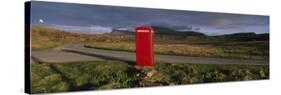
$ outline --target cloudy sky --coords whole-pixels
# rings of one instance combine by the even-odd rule
[[[142,8],[120,7],[111,6],[91,5],[80,4],[60,3],[52,3],[48,2],[32,1],[31,8],[31,25],[39,25],[51,27],[67,31],[84,32],[99,32],[101,33],[110,32],[112,28],[123,28],[130,27],[130,28],[141,25],[158,25],[170,27],[176,29],[182,30],[190,28],[190,26],[200,28],[200,32],[211,35],[229,34],[231,33],[244,32],[269,33],[269,16],[249,15],[230,14],[214,13],[200,12],[188,11],[172,10],[152,9]]]

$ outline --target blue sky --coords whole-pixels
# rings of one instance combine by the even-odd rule
[[[269,33],[269,16],[251,15],[230,14],[218,13],[199,12],[191,11],[172,10],[154,9],[143,8],[125,7],[108,6],[96,5],[76,4],[66,3],[57,3],[36,1],[32,1],[31,8],[31,25],[39,25],[51,27],[67,31],[84,32],[96,32],[101,33],[110,32],[112,28],[127,28],[132,29],[137,26],[144,25],[159,25],[179,30],[189,29],[191,26],[200,28],[200,32],[210,35],[215,35],[228,34],[240,32]]]

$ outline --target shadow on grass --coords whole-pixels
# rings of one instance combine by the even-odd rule
[[[52,64],[49,65],[49,66],[53,71],[61,76],[62,80],[66,81],[69,85],[69,90],[67,91],[75,91],[88,90],[92,90],[96,89],[92,87],[97,87],[95,85],[90,83],[79,86],[77,86],[75,85],[75,81],[67,77],[66,74],[59,70],[59,68],[58,68]]]
[[[97,90],[101,89],[101,87],[109,83],[107,82],[109,81],[103,81],[99,82],[99,85],[92,83],[89,82],[85,84],[81,85],[80,86],[76,85],[75,79],[71,79],[71,78],[67,76],[66,72],[63,72],[59,67],[58,68],[56,64],[49,64],[50,69],[52,69],[55,73],[60,75],[63,81],[64,81],[69,84],[69,89],[66,91],[82,91],[93,90]],[[127,83],[127,86],[123,87],[120,87],[119,89],[123,88],[138,87],[139,87],[139,82],[142,80],[138,78],[133,78],[137,75],[136,74],[140,72],[140,70],[133,67],[135,66],[131,65],[128,65],[126,70],[125,71],[126,75],[131,78]],[[117,89],[118,89],[118,88],[114,88]]]

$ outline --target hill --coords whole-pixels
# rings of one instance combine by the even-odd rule
[[[158,35],[166,35],[181,36],[207,36],[204,34],[199,32],[193,31],[178,31],[170,28],[158,26],[152,26],[155,30],[155,34]]]
[[[205,34],[199,32],[191,31],[177,31],[173,29],[165,27],[159,26],[151,26],[154,28],[156,36],[161,35],[177,36],[205,36]],[[136,34],[133,32],[135,31],[129,30],[113,29],[111,33],[109,34],[114,35],[132,35]]]
[[[111,36],[105,35],[88,34],[80,33],[67,32],[60,30],[55,29],[47,27],[38,26],[34,26],[30,28],[31,36],[31,47],[33,50],[37,50],[51,48],[64,44],[69,44],[76,43],[80,44],[83,43],[102,42],[115,42],[123,40],[118,37]],[[26,32],[28,32],[27,30]]]
[[[169,28],[161,26],[151,26],[154,28],[155,32],[155,39],[156,43],[215,43],[228,42],[247,41],[268,41],[269,39],[269,34],[267,33],[261,34],[257,34],[253,32],[243,33],[225,34],[226,35],[209,36],[204,34],[196,31],[179,31]],[[120,37],[124,39],[128,39],[134,41],[134,38],[135,34],[133,30],[124,30],[112,29],[114,30],[110,33],[106,34],[107,35]]]
[[[55,47],[62,44],[81,43],[105,42],[109,42],[113,43],[120,42],[134,42],[135,40],[135,35],[134,31],[124,30],[112,29],[114,30],[110,33],[104,34],[89,34],[79,33],[67,32],[47,27],[38,26],[35,26],[31,27],[31,34],[32,46],[31,44],[32,49],[39,49],[50,48]],[[155,43],[186,44],[203,44],[208,43],[206,44],[215,43],[222,43],[237,42],[258,41],[269,41],[269,34],[243,33],[239,33],[223,35],[213,36],[209,36],[199,32],[191,31],[180,32],[169,28],[157,26],[152,26],[155,30]]]
[[[258,34],[257,34],[253,32],[250,32],[246,33],[238,33],[223,35],[220,36],[223,37],[237,41],[265,41],[269,40],[269,35],[268,33]]]

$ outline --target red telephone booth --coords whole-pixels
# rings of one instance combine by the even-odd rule
[[[137,66],[145,67],[146,66],[153,66],[154,62],[154,56],[153,45],[154,45],[153,41],[154,35],[154,31],[152,27],[148,26],[139,26],[141,27],[136,27],[136,62]]]

